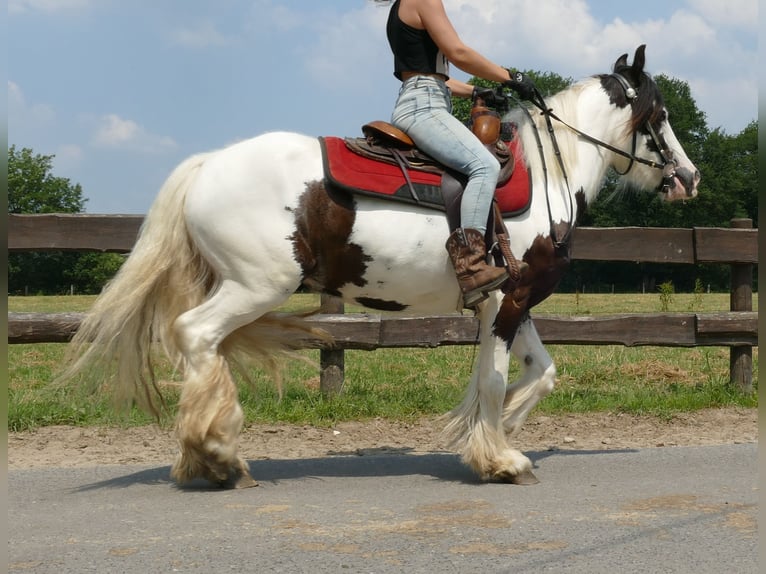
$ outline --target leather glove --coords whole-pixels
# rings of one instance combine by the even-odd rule
[[[493,106],[497,104],[494,90],[490,88],[478,86],[474,86],[472,94],[472,101],[476,101],[477,98],[481,98],[487,106]]]
[[[522,100],[526,100],[533,101],[535,97],[535,85],[529,77],[518,71],[514,72],[508,70],[511,79],[503,83],[503,85],[515,91]]]

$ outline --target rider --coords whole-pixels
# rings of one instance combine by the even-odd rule
[[[500,287],[510,279],[505,268],[488,265],[484,237],[500,169],[499,162],[469,129],[451,114],[452,108],[451,95],[468,98],[479,96],[491,103],[493,92],[450,78],[449,73],[450,62],[463,71],[483,79],[504,83],[518,90],[524,97],[524,88],[529,85],[523,76],[493,63],[462,42],[448,18],[441,0],[396,0],[390,10],[387,25],[387,37],[394,56],[394,75],[403,82],[390,122],[408,134],[420,149],[444,165],[468,177],[461,204],[461,227],[455,230],[447,240],[446,247],[456,273],[465,308],[473,308],[487,297],[487,293]],[[521,272],[527,265],[520,263]]]

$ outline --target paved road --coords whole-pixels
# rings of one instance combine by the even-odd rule
[[[678,447],[628,451],[560,451],[531,453],[541,484],[529,487],[478,483],[452,454],[396,455],[251,462],[251,470],[262,486],[244,491],[216,491],[200,485],[181,490],[168,481],[169,467],[127,466],[9,471],[10,572],[32,573],[162,573],[166,572],[351,573],[605,573],[756,573],[756,513],[757,497],[756,444],[685,448]]]

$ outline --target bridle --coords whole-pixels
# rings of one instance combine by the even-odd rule
[[[644,122],[643,128],[649,135],[657,151],[660,161],[640,157],[636,155],[637,141],[639,129],[633,130],[631,151],[627,152],[588,134],[573,126],[559,117],[546,104],[539,90],[535,86],[534,95],[530,100],[545,118],[548,134],[567,187],[569,198],[569,219],[567,229],[562,239],[557,238],[548,195],[548,179],[542,143],[538,130],[527,107],[521,106],[530,120],[533,127],[542,163],[545,182],[546,199],[549,215],[551,237],[555,245],[560,246],[565,245],[569,239],[574,226],[574,202],[565,168],[553,126],[552,119],[557,121],[584,139],[630,160],[628,166],[623,172],[616,171],[621,176],[626,175],[637,162],[662,171],[662,180],[656,191],[667,194],[674,185],[678,163],[662,136],[656,132],[649,118]],[[610,74],[623,88],[628,103],[633,106],[638,96],[638,92],[623,75],[616,73]]]
[[[549,133],[554,134],[550,125],[551,118],[557,121],[586,140],[630,160],[629,165],[623,173],[618,171],[618,175],[626,175],[636,162],[663,171],[663,179],[658,188],[659,192],[667,193],[672,186],[678,161],[674,157],[673,151],[669,149],[663,137],[656,132],[649,119],[645,121],[643,127],[649,135],[660,157],[660,162],[645,158],[636,155],[638,129],[633,131],[631,152],[627,152],[592,136],[571,125],[556,115],[553,110],[547,107],[540,92],[535,88],[535,99],[531,102],[541,110],[541,114],[545,116],[549,127]],[[614,73],[609,76],[614,78],[621,86],[630,105],[634,104],[638,96],[638,92],[622,74]]]
[[[663,193],[668,193],[676,174],[675,169],[678,163],[662,136],[657,134],[649,119],[647,119],[644,125],[663,163],[659,164],[651,160],[640,158],[635,155],[638,130],[634,130],[632,140],[632,148],[630,154],[626,153],[603,142],[596,141],[579,132],[580,135],[589,139],[600,145],[607,147],[616,153],[630,159],[629,167],[623,172],[617,172],[620,176],[628,173],[635,162],[638,162],[663,171],[663,178],[658,190]],[[626,78],[618,73],[614,73],[609,76],[616,79],[623,89],[627,100],[632,106],[638,96],[636,89],[632,87]]]

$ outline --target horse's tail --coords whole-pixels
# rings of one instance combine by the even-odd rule
[[[162,396],[157,387],[150,361],[151,343],[159,338],[170,360],[178,367],[180,356],[172,334],[172,325],[180,314],[201,303],[215,281],[212,270],[201,257],[188,235],[184,215],[184,201],[188,190],[208,154],[200,154],[188,158],[175,169],[164,184],[143,223],[133,250],[113,280],[107,285],[90,310],[73,339],[67,362],[68,366],[59,378],[63,382],[81,374],[84,379],[99,383],[109,380],[114,385],[116,397],[131,405],[134,400],[154,414],[159,415]]]

